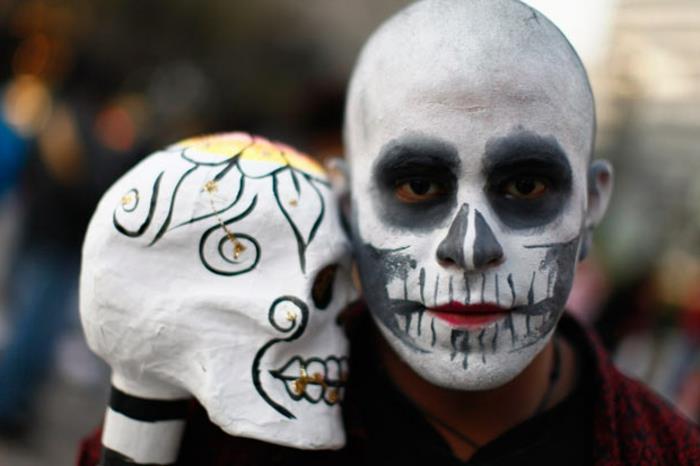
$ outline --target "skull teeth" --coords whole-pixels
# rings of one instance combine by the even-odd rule
[[[312,403],[317,403],[323,400],[327,405],[332,405],[342,401],[344,388],[347,377],[348,362],[346,357],[330,356],[324,359],[313,357],[305,360],[299,356],[294,356],[281,369],[269,371],[272,376],[284,382],[288,394],[295,400],[305,399]]]

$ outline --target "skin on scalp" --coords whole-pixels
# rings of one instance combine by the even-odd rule
[[[421,0],[385,22],[367,42],[355,67],[348,93],[345,128],[345,144],[350,166],[353,215],[352,225],[361,278],[370,309],[393,350],[418,373],[436,385],[467,390],[482,390],[501,386],[516,377],[546,347],[570,289],[577,252],[588,229],[593,226],[588,213],[588,173],[595,132],[595,110],[590,85],[579,57],[559,30],[541,14],[521,2],[510,0]],[[511,351],[500,350],[479,362],[467,364],[468,352],[476,346],[476,335],[452,335],[452,356],[446,344],[424,352],[425,346],[401,335],[398,328],[382,320],[382,304],[388,302],[383,290],[402,268],[404,284],[411,273],[424,281],[422,266],[435,268],[435,254],[439,242],[446,237],[459,209],[478,218],[473,227],[463,226],[466,244],[479,245],[472,233],[487,223],[496,231],[495,237],[505,238],[505,265],[489,269],[489,287],[501,272],[500,290],[508,289],[505,278],[509,271],[521,270],[511,286],[522,300],[528,294],[524,277],[545,261],[534,254],[531,244],[571,243],[546,256],[558,275],[548,312],[555,306],[554,319],[542,326],[541,335],[524,345],[514,341]],[[493,207],[484,198],[484,156],[513,134],[522,139],[548,140],[565,154],[572,173],[570,191],[562,208],[564,213],[537,226],[521,227],[498,219]],[[382,160],[391,146],[413,140],[433,140],[459,155],[460,162],[455,199],[447,215],[440,216],[428,229],[409,228],[380,217],[386,197],[373,174],[382,169]],[[391,252],[383,262],[375,257],[397,247],[408,247],[405,257]],[[474,267],[479,251],[472,251],[471,266],[465,273],[478,277],[481,270]],[[465,352],[463,370],[450,362],[458,351]],[[381,282],[379,264],[389,271]],[[474,302],[487,302],[483,293]],[[534,303],[545,299],[541,291]],[[435,281],[435,295],[438,302],[438,285]]]

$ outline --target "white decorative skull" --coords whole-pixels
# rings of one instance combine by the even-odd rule
[[[301,448],[336,448],[345,444],[339,406],[347,373],[347,342],[337,322],[338,312],[354,297],[349,272],[349,248],[325,171],[315,161],[287,146],[240,132],[188,139],[148,157],[118,181],[102,198],[91,222],[84,245],[81,284],[81,317],[90,348],[108,362],[113,371],[112,384],[118,391],[141,400],[173,400],[193,395],[206,409],[212,421],[228,433]],[[110,436],[104,445],[119,451],[120,434]],[[154,460],[143,451],[138,461]]]
[[[345,136],[351,171],[353,237],[364,294],[376,323],[393,349],[413,370],[436,385],[465,390],[489,389],[502,385],[517,376],[547,344],[562,313],[573,279],[574,267],[590,231],[604,214],[611,188],[611,168],[603,161],[591,162],[595,125],[593,101],[585,70],[569,43],[551,22],[525,4],[511,0],[428,0],[417,2],[387,21],[368,41],[355,68],[348,95]]]

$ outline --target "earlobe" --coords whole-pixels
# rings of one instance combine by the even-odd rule
[[[588,172],[588,205],[585,228],[590,230],[599,224],[607,210],[612,193],[613,185],[613,169],[611,164],[606,160],[595,160],[591,165]]]

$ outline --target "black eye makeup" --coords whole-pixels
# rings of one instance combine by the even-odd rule
[[[457,177],[460,167],[460,162],[457,150],[452,145],[439,139],[420,136],[407,136],[388,143],[383,147],[373,170],[373,177],[379,193],[374,201],[386,224],[413,229],[426,229],[433,228],[447,219],[456,201]]]
[[[559,216],[567,204],[571,194],[572,184],[572,172],[565,153],[556,139],[552,137],[546,137],[527,131],[523,131],[504,137],[490,140],[487,144],[483,168],[486,180],[486,194],[495,212],[506,226],[515,229],[535,228],[546,225]]]

